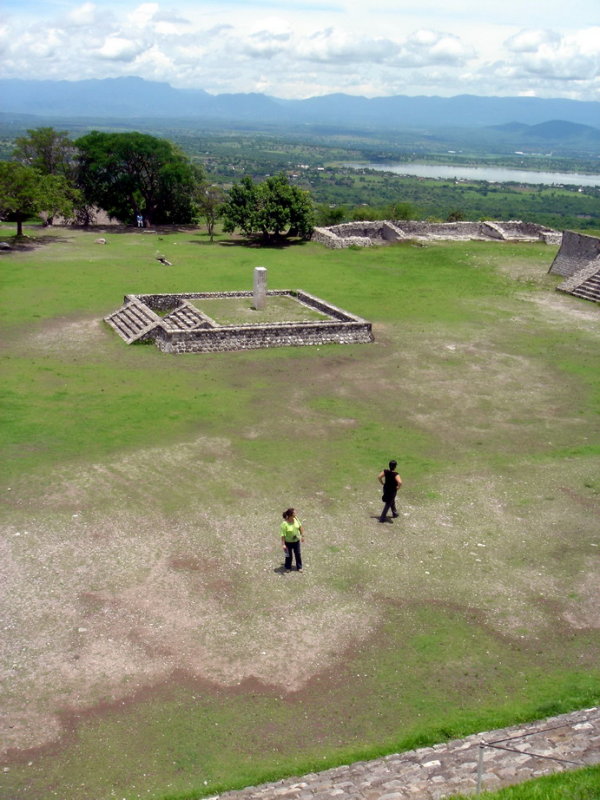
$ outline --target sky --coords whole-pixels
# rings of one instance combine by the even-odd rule
[[[459,94],[554,97],[600,101],[600,0],[445,0],[265,0],[261,2],[188,0],[145,2],[131,0],[76,2],[69,0],[0,0],[0,78],[71,80],[133,76],[164,82],[177,88],[202,89],[210,93],[259,92],[282,98],[303,98],[339,92],[362,96],[417,95],[455,96]]]

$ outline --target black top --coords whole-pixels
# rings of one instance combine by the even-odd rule
[[[396,478],[398,474],[397,472],[389,469],[384,469],[384,479],[383,494],[385,497],[394,498],[397,492],[397,485]]]

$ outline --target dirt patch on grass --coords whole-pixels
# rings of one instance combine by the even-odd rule
[[[435,498],[420,497],[408,487],[402,498],[401,516],[392,527],[376,524],[379,500],[373,481],[355,491],[353,515],[317,496],[302,503],[301,514],[307,529],[304,574],[282,575],[275,500],[248,491],[242,513],[223,514],[223,507],[210,503],[215,481],[236,480],[227,476],[228,442],[203,439],[172,448],[151,448],[105,464],[58,472],[44,494],[24,491],[4,534],[1,564],[6,614],[2,667],[9,748],[42,745],[59,735],[61,708],[86,708],[123,698],[178,671],[218,686],[235,687],[250,679],[285,693],[293,685],[296,691],[334,666],[342,653],[369,639],[382,620],[381,597],[447,603],[478,611],[500,634],[548,636],[554,621],[538,602],[541,597],[564,598],[564,620],[575,628],[588,623],[597,611],[597,580],[592,579],[588,509],[562,491],[550,507],[544,487],[560,479],[581,493],[586,465],[573,463],[567,468],[529,466],[526,478],[475,474],[449,475],[435,482]],[[566,560],[555,564],[552,548],[579,529],[579,541]],[[574,612],[566,588],[578,574],[579,615]],[[165,510],[173,494],[188,500],[178,508]]]
[[[588,301],[564,295],[557,292],[553,294],[548,293],[523,296],[523,299],[543,309],[545,319],[555,325],[559,325],[562,327],[566,324],[577,326],[592,335],[600,336],[600,330],[598,326],[599,314],[597,305]]]
[[[5,600],[10,619],[6,632],[3,671],[9,682],[6,707],[11,723],[8,747],[38,745],[57,734],[56,724],[48,725],[65,701],[85,708],[105,698],[121,698],[145,684],[159,682],[176,669],[227,687],[253,677],[269,685],[284,688],[291,682],[299,685],[331,662],[351,640],[368,632],[373,615],[357,598],[342,604],[331,587],[322,586],[306,575],[282,575],[276,521],[255,499],[245,503],[244,519],[223,517],[222,510],[194,500],[167,518],[161,509],[162,483],[176,470],[189,471],[195,481],[210,483],[214,463],[205,461],[211,451],[227,452],[222,441],[200,441],[178,448],[138,452],[125,460],[61,475],[43,496],[28,494],[27,507],[39,509],[25,527],[10,525],[5,542]],[[26,714],[21,713],[24,696],[35,698]],[[142,475],[145,485],[138,495],[131,489]],[[192,498],[188,481],[184,491]],[[288,613],[298,603],[297,614]]]
[[[600,573],[598,569],[598,558],[600,552],[596,558],[589,558],[581,572],[571,594],[573,599],[564,612],[564,617],[571,626],[578,629],[600,629]],[[600,551],[600,541],[596,545]]]
[[[101,319],[93,318],[79,318],[70,320],[54,320],[43,325],[39,330],[33,331],[23,342],[24,347],[45,352],[58,354],[69,353],[77,353],[83,355],[92,353],[93,349],[102,343],[107,332],[107,328]]]

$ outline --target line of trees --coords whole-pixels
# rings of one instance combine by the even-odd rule
[[[16,139],[12,161],[0,161],[0,218],[17,223],[17,236],[22,236],[24,221],[32,216],[44,215],[48,224],[58,215],[84,225],[93,222],[95,209],[101,208],[111,217],[125,224],[133,224],[137,218],[143,218],[145,225],[191,224],[200,216],[205,218],[208,232],[212,242],[217,221],[222,217],[226,233],[240,230],[246,235],[268,241],[286,236],[309,237],[313,226],[313,204],[308,192],[290,184],[285,174],[277,175],[257,185],[248,177],[225,193],[219,186],[211,186],[201,168],[195,165],[171,142],[138,132],[116,133],[91,132],[72,142],[67,133],[45,127],[27,131],[27,136]]]

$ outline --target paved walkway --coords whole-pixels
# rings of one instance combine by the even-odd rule
[[[489,790],[559,771],[600,763],[600,706],[524,725],[473,735],[463,739],[365,762],[359,762],[321,772],[230,792],[215,796],[227,800],[339,800],[437,800],[455,793],[471,794],[477,791],[478,772],[481,772],[481,790]]]

